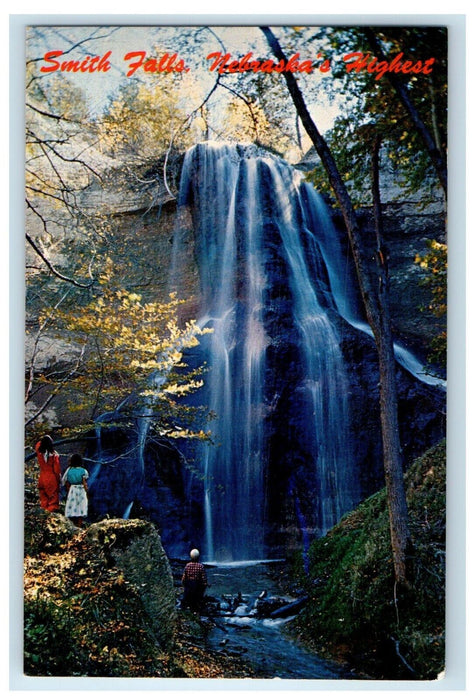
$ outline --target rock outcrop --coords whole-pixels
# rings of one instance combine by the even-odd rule
[[[47,513],[38,509],[27,511],[25,519],[25,591],[27,600],[34,596],[60,599],[66,601],[75,597],[75,589],[90,580],[90,588],[95,589],[94,581],[101,581],[102,590],[114,589],[113,600],[121,602],[115,613],[111,610],[111,619],[131,614],[138,626],[145,620],[151,635],[162,650],[170,649],[174,641],[176,617],[176,600],[171,568],[156,527],[147,521],[113,519],[100,521],[83,530],[77,528],[61,513]]]
[[[109,565],[115,566],[122,571],[126,579],[136,587],[146,612],[150,616],[151,625],[162,647],[168,647],[173,639],[176,617],[175,593],[170,565],[162,545],[159,534],[153,524],[139,520],[124,521],[116,519],[114,520],[105,520],[91,526],[87,532],[87,538],[103,547],[104,555]]]
[[[49,513],[38,506],[28,508],[25,514],[24,539],[24,547],[25,555],[30,556],[34,556],[41,552],[55,553],[61,550],[71,539],[78,530],[67,517],[58,512]]]

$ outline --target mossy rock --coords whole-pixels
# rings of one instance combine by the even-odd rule
[[[30,555],[33,556],[42,551],[50,553],[60,551],[65,544],[71,539],[78,530],[67,517],[58,512],[50,513],[43,510],[38,506],[25,512],[24,527],[24,547],[26,556]]]
[[[114,566],[122,571],[127,581],[135,585],[144,607],[150,618],[152,627],[162,647],[167,648],[173,642],[176,620],[176,600],[173,579],[170,564],[162,545],[158,531],[152,523],[137,519],[126,521],[119,519],[110,519],[91,525],[87,530],[86,539],[101,545],[108,566]]]
[[[363,502],[356,510],[346,516],[325,536],[312,544],[309,554],[309,576],[302,579],[306,585],[310,600],[305,610],[296,621],[297,630],[322,653],[340,654],[344,648],[344,657],[375,678],[389,680],[433,680],[443,671],[445,663],[445,512],[446,454],[444,440],[414,462],[407,471],[405,478],[412,547],[408,563],[409,587],[395,587],[390,541],[386,494],[384,489]]]

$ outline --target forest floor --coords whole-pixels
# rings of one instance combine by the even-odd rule
[[[130,583],[119,569],[105,562],[103,547],[87,538],[87,527],[81,530],[69,529],[67,519],[44,513],[36,506],[30,505],[25,514],[25,533],[26,553],[24,565],[24,671],[27,676],[137,678],[249,678],[253,676],[253,670],[238,658],[223,651],[210,650],[205,643],[210,624],[195,613],[177,610],[174,635],[169,644],[158,644],[153,626],[136,586]],[[178,605],[179,589],[175,587]]]
[[[444,668],[445,650],[445,444],[441,443],[414,462],[405,475],[413,548],[410,558],[410,585],[401,591],[394,588],[385,494],[384,490],[374,495],[345,517],[323,538],[314,542],[306,556],[299,556],[279,568],[279,585],[291,593],[298,589],[309,597],[305,608],[287,627],[295,639],[324,658],[340,661],[360,678],[427,680],[437,678]],[[132,678],[263,678],[246,657],[230,649],[210,647],[209,638],[214,623],[212,618],[177,609],[176,637],[168,649],[158,648],[139,600],[116,570],[104,571],[104,560],[81,533],[71,534],[52,550],[40,544],[39,508],[26,500],[25,532],[28,549],[25,561],[25,617],[24,621],[25,673],[32,676],[94,676]],[[180,594],[174,570],[177,605]]]

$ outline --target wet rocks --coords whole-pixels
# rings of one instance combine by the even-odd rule
[[[282,597],[273,596],[263,599],[258,599],[255,604],[256,616],[261,619],[274,616],[275,612],[282,609],[289,604],[289,600]]]

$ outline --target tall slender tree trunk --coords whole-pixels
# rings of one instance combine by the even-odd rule
[[[387,273],[381,274],[386,265],[383,249],[379,244],[378,256],[380,260],[379,289],[376,294],[363,252],[364,248],[361,234],[354,209],[349,195],[332,154],[309,113],[296,79],[292,73],[286,71],[284,75],[288,89],[303,125],[312,141],[326,171],[343,215],[355,263],[358,280],[368,320],[374,334],[379,361],[381,426],[383,439],[384,469],[387,492],[394,570],[397,583],[406,583],[406,553],[408,542],[407,506],[403,482],[403,474],[399,440],[394,354],[390,322],[387,286]],[[277,39],[269,27],[261,27],[269,45],[277,59],[286,62],[286,58]],[[376,182],[378,195],[376,207],[379,207],[378,226],[381,222],[379,194],[379,184]],[[375,233],[380,238],[381,231]]]
[[[377,301],[379,308],[380,327],[374,333],[378,353],[380,380],[380,411],[382,432],[385,478],[389,504],[394,504],[389,509],[390,531],[396,578],[400,582],[406,578],[405,562],[407,546],[409,542],[408,516],[403,477],[403,469],[400,443],[396,375],[396,367],[390,316],[389,285],[389,276],[383,237],[383,224],[379,180],[379,164],[381,137],[378,133],[374,140],[372,156],[372,185],[373,213],[377,252],[378,278]]]

